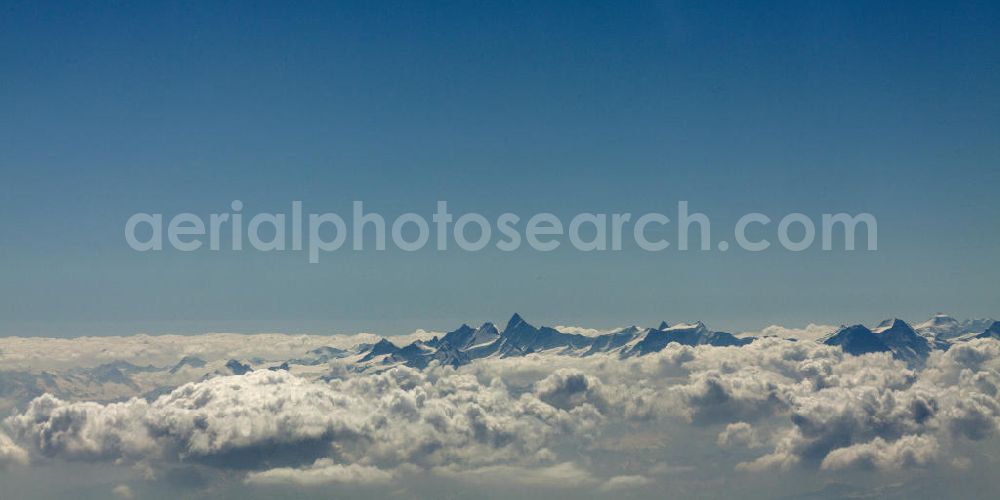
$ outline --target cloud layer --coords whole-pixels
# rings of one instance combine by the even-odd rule
[[[322,377],[263,370],[190,382],[154,399],[135,398],[104,404],[42,395],[3,422],[0,437],[0,466],[61,460],[135,464],[154,470],[182,463],[242,472],[246,484],[312,486],[327,484],[377,486],[424,473],[472,484],[493,481],[529,487],[571,485],[602,491],[645,487],[673,469],[701,466],[694,452],[688,463],[654,464],[667,442],[688,427],[702,449],[727,453],[732,473],[873,470],[889,471],[951,466],[981,443],[994,441],[1000,417],[1000,341],[976,340],[933,353],[923,368],[915,371],[886,353],[852,357],[836,347],[771,338],[741,348],[669,345],[661,352],[624,360],[604,354],[582,358],[547,354],[483,359],[457,369],[434,365],[422,370],[398,366],[378,373],[333,368]],[[615,468],[601,463],[602,456],[615,456]]]

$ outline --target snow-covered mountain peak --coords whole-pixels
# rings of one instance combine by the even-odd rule
[[[958,320],[948,315],[939,312],[937,315],[926,321],[917,325],[916,329],[919,333],[932,336],[942,340],[948,340],[957,338],[964,335],[981,333],[991,326],[993,319],[978,319]]]
[[[872,329],[872,332],[877,333],[883,333],[890,330],[913,331],[912,327],[909,324],[902,320],[894,317],[884,320],[876,327]]]

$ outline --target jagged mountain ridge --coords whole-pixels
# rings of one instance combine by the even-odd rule
[[[399,364],[421,368],[435,360],[448,365],[459,366],[480,358],[521,356],[537,352],[551,352],[570,355],[585,356],[601,353],[615,353],[622,357],[641,355],[661,350],[671,343],[687,345],[740,346],[752,342],[753,338],[738,338],[730,333],[711,331],[701,322],[671,326],[664,322],[655,328],[643,328],[632,326],[596,336],[588,336],[577,333],[567,333],[547,326],[535,327],[515,313],[501,332],[489,321],[477,329],[464,324],[454,331],[427,341],[417,341],[403,347],[396,346],[391,341],[384,339],[367,351],[357,362],[362,365]]]
[[[691,346],[703,345],[740,347],[754,341],[755,337],[737,337],[730,333],[710,330],[701,322],[669,325],[665,322],[654,328],[632,326],[593,336],[563,332],[554,328],[533,326],[515,313],[501,332],[489,321],[478,328],[464,325],[442,336],[400,347],[385,339],[364,351],[358,362],[358,369],[400,364],[422,368],[435,361],[456,367],[482,358],[520,356],[541,352],[580,356],[609,353],[623,357],[640,356],[660,351],[672,343]],[[952,343],[987,337],[1000,338],[1000,322],[994,322],[988,331],[943,339],[925,329],[920,331],[901,319],[891,317],[872,329],[862,325],[845,326],[818,340],[824,344],[840,346],[845,352],[855,355],[889,351],[894,357],[912,365],[921,365],[933,350],[946,350]],[[984,320],[958,321],[940,315],[926,323],[941,324],[945,336],[950,336],[953,332],[981,324]]]
[[[921,365],[934,350],[946,350],[954,343],[967,341],[979,338],[993,338],[1000,339],[1000,322],[993,321],[991,327],[980,333],[961,333],[965,329],[981,326],[986,320],[969,320],[961,322],[942,314],[938,315],[915,328],[902,320],[895,318],[885,320],[872,330],[862,325],[845,326],[818,340],[824,344],[841,346],[846,352],[855,355],[860,355],[877,352],[891,352],[896,359],[902,360],[911,365]]]

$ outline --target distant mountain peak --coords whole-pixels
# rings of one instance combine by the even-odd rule
[[[518,313],[514,313],[508,322],[504,330],[505,332],[514,330],[526,326],[531,327]]]
[[[834,333],[822,340],[824,344],[829,345],[839,346],[846,352],[853,355],[859,355],[877,352],[886,352],[892,350],[882,340],[864,325],[857,324],[849,326],[843,326]]]
[[[953,339],[971,333],[978,333],[982,332],[989,327],[992,322],[990,319],[974,319],[958,320],[943,313],[939,313],[930,319],[916,326],[916,330],[926,335],[931,335],[938,339],[944,340]]]
[[[917,328],[935,330],[942,330],[955,329],[960,326],[960,322],[956,319],[944,313],[937,313],[931,318],[924,322],[919,324]]]
[[[389,349],[394,350],[399,349],[396,345],[387,339],[384,338],[372,346],[372,351],[380,351]]]
[[[658,330],[662,331],[667,329],[668,327],[669,329],[669,324],[665,321],[661,321],[657,329]]]
[[[252,371],[253,371],[250,365],[242,363],[235,359],[230,359],[225,366],[235,375],[243,375]]]
[[[183,357],[180,361],[169,370],[169,373],[174,374],[176,373],[186,366],[194,368],[201,368],[205,366],[206,362],[202,359],[198,357],[189,355]]]
[[[664,329],[665,331],[686,330],[704,331],[708,331],[707,326],[701,321],[697,321],[693,323],[677,323],[669,327]]]
[[[871,330],[875,333],[880,333],[891,330],[906,330],[913,331],[912,327],[904,321],[898,318],[893,317],[882,321],[876,328]]]

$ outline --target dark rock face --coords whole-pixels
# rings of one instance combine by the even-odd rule
[[[226,368],[230,370],[234,375],[243,375],[253,370],[249,365],[241,363],[235,359],[231,359],[225,364]]]
[[[823,344],[840,346],[846,352],[853,355],[860,355],[877,352],[888,352],[892,350],[870,330],[866,327],[862,325],[855,325],[847,327],[843,327],[823,340]]]
[[[931,341],[917,333],[909,324],[899,319],[894,318],[883,321],[873,332],[893,353],[896,358],[905,361],[910,364],[919,364],[923,362],[933,349]]]
[[[975,336],[975,338],[992,338],[1000,340],[1000,321],[994,321],[990,327],[982,333]]]

